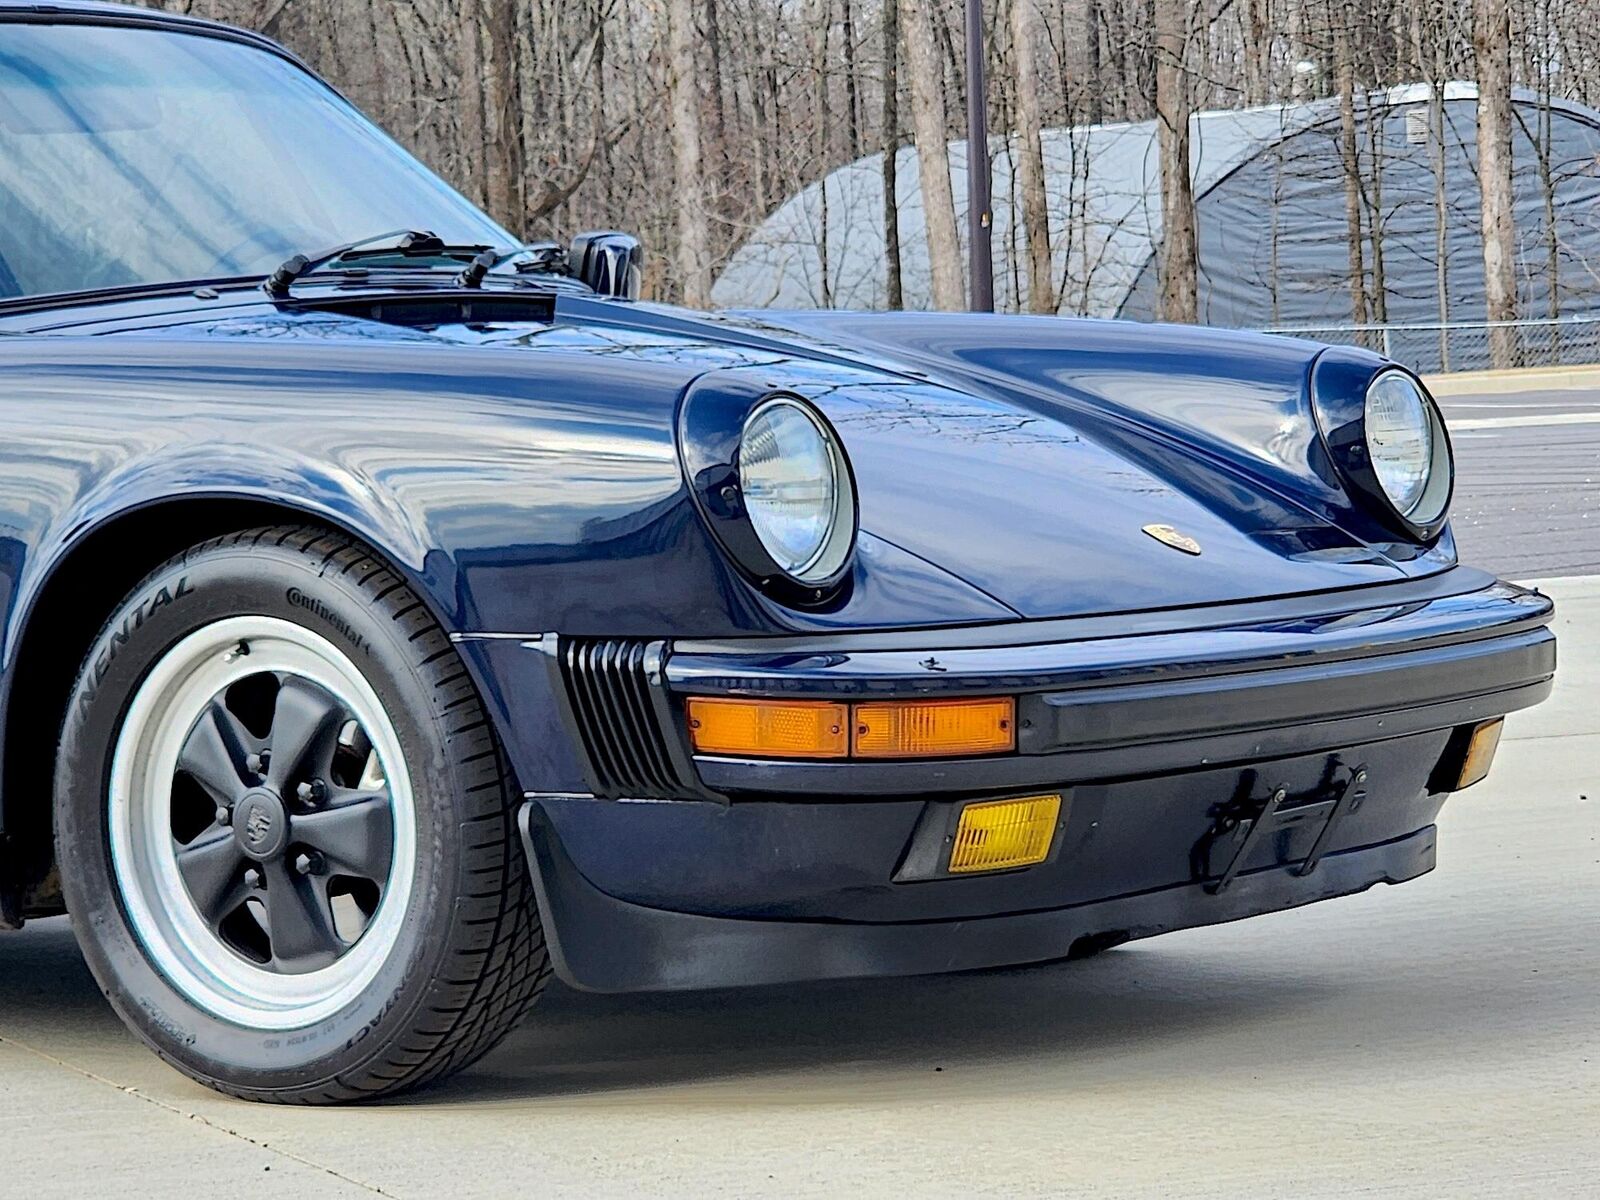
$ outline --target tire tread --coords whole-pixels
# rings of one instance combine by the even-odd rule
[[[515,1029],[550,981],[551,965],[515,821],[520,794],[512,784],[509,767],[457,650],[422,601],[380,557],[348,536],[313,525],[281,525],[240,531],[206,541],[161,564],[140,586],[205,554],[268,543],[312,560],[323,576],[337,576],[363,595],[365,602],[399,628],[402,642],[410,647],[410,664],[431,691],[433,720],[458,779],[460,846],[454,919],[435,974],[408,1027],[352,1069],[290,1089],[242,1088],[216,1078],[203,1078],[210,1087],[241,1099],[292,1104],[325,1104],[369,1100],[418,1088],[473,1064]],[[163,1058],[185,1073],[195,1073],[156,1045]]]

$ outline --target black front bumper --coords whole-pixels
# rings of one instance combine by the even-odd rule
[[[1327,854],[1309,876],[1287,863],[1242,872],[1224,892],[1212,893],[1204,882],[1191,882],[1050,910],[960,920],[882,924],[739,919],[648,908],[618,900],[592,886],[568,858],[536,801],[522,810],[521,824],[555,971],[570,986],[604,993],[773,984],[823,979],[941,973],[1048,961],[1120,942],[1287,909],[1361,891],[1379,883],[1401,883],[1433,869],[1437,834],[1431,825],[1388,843]]]
[[[690,756],[683,742],[670,747],[687,788],[676,795],[529,793],[523,829],[557,969],[571,985],[596,990],[687,988],[859,975],[910,974],[1049,960],[1082,948],[1296,906],[1414,877],[1433,866],[1435,816],[1458,779],[1468,736],[1479,723],[1537,703],[1549,693],[1556,658],[1547,598],[1465,571],[1415,585],[1262,605],[1262,614],[1184,612],[1072,623],[1082,628],[944,631],[935,650],[917,632],[742,643],[663,644],[642,672],[661,734],[681,738],[685,695],[771,695],[846,698],[1004,693],[1018,696],[1019,752],[994,758],[937,762],[778,762]],[[971,799],[1059,792],[1063,817],[1050,859],[1026,870],[952,878],[907,869],[938,850],[921,842]],[[1014,632],[1080,635],[1013,643]]]
[[[841,761],[801,763],[706,757],[695,759],[697,777],[716,792],[856,796],[1031,787],[1188,769],[1210,763],[1281,757],[1465,725],[1534,705],[1547,696],[1556,664],[1551,602],[1543,596],[1461,567],[1439,578],[1263,605],[1263,616],[1247,620],[1237,607],[1029,624],[1030,641],[1011,641],[989,629],[944,635],[938,648],[902,648],[908,636],[927,647],[927,635],[853,635],[826,640],[675,644],[663,672],[673,694],[772,695],[849,699],[1006,693],[1018,695],[1018,753],[1009,757],[917,763],[914,781],[906,764]]]

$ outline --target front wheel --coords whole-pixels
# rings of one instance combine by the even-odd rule
[[[101,633],[79,678],[64,727],[56,774],[57,839],[67,903],[91,970],[123,1019],[161,1055],[201,1082],[245,1098],[310,1103],[370,1098],[417,1086],[467,1064],[496,1044],[518,1021],[548,978],[547,958],[513,822],[516,800],[491,731],[459,656],[422,604],[385,565],[346,539],[314,529],[276,527],[221,538],[169,562],[134,591]]]

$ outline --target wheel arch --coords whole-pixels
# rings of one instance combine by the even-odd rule
[[[40,565],[22,581],[7,634],[7,655],[0,687],[0,928],[22,917],[59,911],[60,895],[54,861],[52,779],[61,724],[79,668],[102,627],[138,582],[175,555],[210,538],[253,527],[286,524],[317,525],[355,539],[407,581],[446,629],[451,628],[437,596],[423,581],[423,555],[402,552],[393,538],[380,539],[342,514],[298,496],[221,490],[159,496],[134,502],[83,525],[37,560]],[[11,750],[28,746],[49,746],[51,753],[24,756]]]

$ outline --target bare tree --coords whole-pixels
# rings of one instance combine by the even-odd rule
[[[882,4],[882,28],[884,67],[882,126],[884,139],[883,164],[884,214],[887,282],[886,291],[888,308],[895,311],[904,307],[903,279],[899,227],[898,182],[897,157],[901,142],[899,106],[899,6],[897,0],[885,0]]]
[[[1163,233],[1159,254],[1161,290],[1160,313],[1162,320],[1189,323],[1198,320],[1198,254],[1196,220],[1190,168],[1190,121],[1193,105],[1188,66],[1190,6],[1183,0],[1155,0],[1156,102],[1162,199]]]
[[[480,0],[484,18],[482,36],[484,51],[482,79],[486,139],[485,168],[485,193],[488,209],[514,232],[522,233],[527,219],[525,192],[527,177],[523,159],[521,73],[518,69],[516,45],[516,0]]]
[[[1510,25],[1506,0],[1473,0],[1473,43],[1478,83],[1477,130],[1478,163],[1487,315],[1491,322],[1515,321],[1517,314],[1512,174]],[[1490,343],[1492,364],[1499,369],[1517,365],[1519,358],[1516,329],[1501,326],[1491,329]]]
[[[1265,104],[1267,96],[1267,77],[1270,66],[1272,40],[1267,17],[1267,0],[1237,0],[1236,6],[1239,12],[1243,74],[1243,100],[1249,107]]]
[[[1351,6],[1348,0],[1336,0],[1330,8],[1334,34],[1334,66],[1339,97],[1340,136],[1339,145],[1345,201],[1348,272],[1347,279],[1351,297],[1352,316],[1355,324],[1364,326],[1369,320],[1362,219],[1363,205],[1355,107],[1355,62],[1350,34]]]
[[[705,303],[712,280],[778,207],[810,188],[803,254],[827,260],[827,300],[903,302],[897,150],[914,134],[920,152],[929,252],[938,304],[960,308],[966,288],[946,147],[961,107],[960,0],[135,0],[264,30],[287,43],[434,168],[519,235],[544,238],[602,226],[632,229],[660,251],[646,258],[647,295]],[[1600,257],[1572,236],[1582,222],[1596,151],[1562,103],[1600,103],[1599,0],[1161,0],[1126,0],[984,0],[994,31],[992,129],[1008,136],[1012,221],[998,223],[1008,255],[1003,295],[1014,307],[1079,312],[1102,307],[1119,258],[1113,241],[1143,225],[1144,212],[1105,224],[1112,166],[1084,125],[1144,120],[1156,114],[1163,191],[1158,311],[1183,320],[1198,314],[1199,235],[1227,234],[1196,227],[1188,164],[1192,110],[1327,99],[1331,137],[1316,163],[1279,160],[1278,173],[1311,170],[1326,180],[1335,218],[1325,234],[1339,261],[1319,284],[1350,298],[1348,316],[1377,322],[1420,304],[1447,325],[1478,287],[1479,271],[1460,251],[1466,221],[1487,268],[1488,312],[1505,319],[1539,298],[1537,316],[1579,319],[1600,300]],[[1295,246],[1304,243],[1303,191],[1277,180],[1263,197],[1262,232],[1284,231],[1261,256],[1274,319],[1298,320]],[[882,151],[884,262],[864,266],[848,247],[880,214],[839,177],[827,188],[827,247],[820,246],[816,184],[839,166]],[[1405,143],[1386,136],[1394,105],[1378,89],[1430,82],[1432,97],[1407,107]],[[1416,258],[1393,240],[1420,220],[1435,226],[1420,252],[1432,262],[1422,291],[1404,295]],[[1444,100],[1445,83],[1477,79],[1482,85],[1481,151],[1472,155],[1469,107]],[[1072,147],[1071,167],[1036,188],[1035,128],[1051,146]],[[1518,337],[1495,334],[1497,362],[1516,361]],[[1483,211],[1471,197],[1471,173],[1481,162]],[[1043,296],[1047,243],[1053,295]],[[1418,184],[1407,162],[1414,153],[1425,173]],[[1512,83],[1534,90],[1510,103]]]
[[[829,72],[829,51],[832,27],[832,0],[812,0],[811,26],[813,45],[812,68],[815,84],[816,119],[814,123],[815,153],[819,161],[826,161],[828,156],[829,134],[832,121],[828,92]],[[829,177],[825,175],[816,183],[819,201],[820,225],[817,235],[820,275],[821,302],[824,308],[833,306],[830,254],[830,224]]]
[[[704,307],[710,302],[711,268],[701,149],[701,120],[696,48],[698,44],[692,7],[678,0],[666,0],[666,14],[671,125],[670,130],[674,167],[674,192],[677,211],[677,259],[684,303],[693,307]]]
[[[1019,147],[1017,168],[1029,261],[1029,308],[1036,313],[1053,313],[1055,309],[1049,218],[1041,135],[1040,79],[1036,56],[1040,17],[1035,0],[1011,0],[1011,31],[1016,89],[1016,128]]]
[[[945,62],[939,50],[929,0],[895,0],[899,6],[908,68],[911,74],[911,94],[934,307],[947,311],[958,311],[965,307],[965,291],[949,164],[944,90]]]

